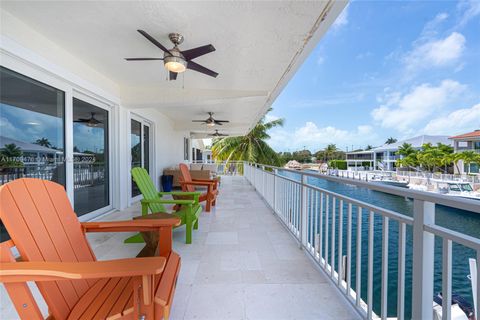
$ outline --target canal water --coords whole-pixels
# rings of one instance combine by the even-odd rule
[[[413,216],[413,201],[405,198],[351,185],[329,181],[319,178],[308,177],[309,184],[371,204],[394,211],[407,216]],[[473,305],[471,285],[469,278],[469,258],[475,258],[475,251],[459,244],[453,243],[452,248],[452,276],[453,292],[459,294]],[[475,213],[437,205],[435,221],[437,225],[480,238],[480,216]],[[396,316],[397,312],[398,224],[390,219],[389,230],[388,316]],[[380,314],[381,286],[381,268],[382,219],[380,215],[375,215],[374,224],[374,254],[373,309],[375,313]],[[406,258],[405,293],[405,319],[411,319],[412,268],[412,227],[407,226]],[[362,214],[362,280],[361,297],[365,302],[367,298],[367,287],[368,229],[368,211],[364,210]],[[441,292],[442,280],[442,240],[436,236],[435,243],[434,284],[434,293]],[[357,291],[355,287],[356,227],[356,209],[354,206],[352,218],[352,262],[351,269],[353,290]],[[300,180],[300,175],[290,172],[283,171],[280,173],[293,179]],[[344,210],[343,229],[346,230],[346,216],[347,208],[345,204]],[[343,246],[342,252],[346,252],[346,232],[344,230]],[[338,232],[339,219],[337,214],[335,226]],[[337,256],[335,252],[335,266],[337,262]],[[329,252],[329,262],[332,254]],[[330,227],[332,217],[330,213]],[[339,205],[337,200],[337,213]]]

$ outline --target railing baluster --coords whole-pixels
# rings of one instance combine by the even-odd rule
[[[368,237],[368,255],[367,278],[367,319],[372,319],[373,295],[373,245],[374,233],[373,235],[374,229],[374,214],[371,210],[369,214]]]
[[[329,250],[328,246],[329,236],[329,196],[330,195],[326,194],[325,203],[325,242],[324,246],[325,262],[325,267],[328,272],[328,266],[329,262],[328,257]]]
[[[314,221],[315,217],[314,214],[315,210],[313,208],[314,200],[313,196],[316,192],[311,189],[309,189],[310,193],[310,199],[309,203],[310,207],[308,218],[309,227],[310,233],[310,238],[309,236],[310,242],[310,248],[311,250],[314,254],[313,256],[315,257],[315,233],[314,235],[315,229],[315,225]]]
[[[362,209],[359,205],[358,207],[357,216],[357,222],[356,245],[356,306],[360,308],[361,300],[361,260],[362,253],[361,249],[362,239]]]
[[[480,248],[477,248],[476,265],[476,276],[475,274],[476,282],[476,294],[475,301],[476,299],[475,312],[475,319],[480,319],[480,274],[479,276],[480,268]]]
[[[382,269],[381,292],[381,316],[382,320],[386,320],[387,316],[388,302],[388,264],[389,260],[388,256],[389,238],[389,218],[384,216],[383,218],[382,233]]]
[[[314,231],[313,235],[314,239],[313,238],[314,244],[314,255],[315,259],[317,257],[318,245],[318,199],[319,192],[318,191],[314,191],[314,212],[313,210],[314,218]]]
[[[346,291],[347,295],[350,299],[351,291],[351,253],[352,223],[352,204],[350,203],[348,204],[347,225],[347,248],[346,271],[346,284],[347,282]]]
[[[398,275],[397,306],[397,317],[399,320],[403,320],[405,316],[404,311],[404,307],[405,303],[404,299],[405,295],[405,262],[406,240],[406,224],[399,221],[399,234],[398,265]]]
[[[443,238],[443,242],[442,265],[442,320],[451,320],[451,309],[452,271],[452,241],[446,238]]]
[[[337,266],[338,278],[338,286],[340,286],[341,288],[343,277],[343,252],[342,248],[343,244],[343,200],[340,200],[339,206],[338,231],[338,251],[337,262],[338,268]]]
[[[323,258],[323,233],[323,220],[324,200],[324,194],[320,192],[320,201],[319,220],[319,233],[318,240],[319,238],[318,244],[320,261],[323,265],[325,268],[325,261],[327,260],[322,260]]]
[[[331,275],[332,279],[334,278],[335,264],[335,237],[336,229],[335,225],[336,215],[336,198],[332,196],[332,202],[331,229],[331,251],[330,255]]]

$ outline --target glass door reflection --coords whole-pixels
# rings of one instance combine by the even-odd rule
[[[131,142],[131,168],[142,167],[142,136],[141,134],[142,126],[141,122],[131,119],[131,132],[130,136]],[[133,180],[131,182],[131,186],[132,198],[140,194],[140,191]]]
[[[74,170],[73,174],[74,186],[74,209],[78,216],[103,208],[110,205],[109,170],[108,143],[108,111],[78,99],[73,98],[73,140]]]

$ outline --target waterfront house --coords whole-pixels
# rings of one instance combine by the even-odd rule
[[[347,164],[350,169],[357,170],[360,168],[366,168],[372,170],[383,170],[392,171],[396,169],[396,162],[400,157],[397,153],[399,147],[405,143],[410,144],[415,149],[420,150],[423,145],[429,143],[433,145],[440,143],[448,145],[453,145],[448,136],[434,135],[423,135],[403,140],[390,144],[385,144],[379,147],[374,148],[370,150],[365,150],[352,152],[348,152],[346,155]]]
[[[64,153],[62,163],[55,164],[49,179],[62,184],[80,221],[99,220],[130,220],[140,212],[140,191],[131,179],[130,170],[135,167],[145,167],[158,190],[163,169],[194,160],[191,139],[206,137],[215,131],[209,126],[191,120],[207,119],[209,112],[230,122],[222,125],[222,133],[234,135],[247,133],[266,112],[345,7],[347,1],[322,1],[233,2],[131,1],[0,1],[0,95],[1,135],[27,144],[44,138]],[[176,287],[170,319],[369,319],[380,317],[431,319],[434,282],[435,243],[442,243],[442,291],[449,298],[453,287],[465,287],[466,273],[452,278],[452,243],[470,248],[468,257],[480,254],[480,240],[459,232],[435,225],[435,205],[480,213],[479,204],[470,200],[449,198],[355,180],[349,181],[308,171],[294,171],[243,162],[243,176],[222,176],[219,197],[211,213],[202,212],[192,244],[185,244],[185,227],[173,230],[173,249],[181,256],[182,266]],[[143,244],[124,244],[124,239],[135,234],[87,234],[92,254],[101,261],[134,256],[142,249]],[[29,297],[29,303],[12,304],[4,286],[0,286],[0,319],[18,319],[17,311],[28,313],[37,303],[44,319],[50,313],[37,287],[30,283],[12,288]],[[179,43],[179,51],[205,46],[194,61],[126,61],[125,58],[168,58],[156,42],[174,48],[172,41]],[[368,203],[368,197],[377,192],[409,204],[412,215]],[[104,286],[91,279],[106,299],[120,301],[106,290],[113,290],[128,302],[138,297],[124,295],[115,284]],[[337,185],[349,190],[368,191],[355,199],[335,192]],[[19,252],[2,251],[2,263],[21,264],[26,261],[12,262]],[[41,221],[35,231],[45,238],[57,236],[54,228],[44,233]],[[1,225],[3,248],[10,249],[6,228]],[[389,156],[378,149],[371,161]],[[144,278],[143,291],[148,293],[151,280]],[[71,297],[79,292],[67,282]],[[446,299],[444,314],[450,310],[451,299]],[[58,304],[69,307],[60,294]],[[77,244],[65,242],[60,243],[68,248]],[[60,281],[48,285],[62,287]],[[319,180],[325,185],[312,185]]]
[[[453,144],[455,153],[466,151],[472,151],[480,154],[480,130],[474,130],[474,131],[450,137],[449,139],[453,140]],[[456,173],[463,174],[468,172],[471,173],[480,173],[480,165],[477,163],[469,163],[470,168],[468,168],[466,163],[462,160],[458,160],[458,164],[455,168]],[[460,170],[460,172],[456,171]]]

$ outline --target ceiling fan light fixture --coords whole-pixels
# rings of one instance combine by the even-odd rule
[[[168,56],[164,58],[164,65],[167,70],[173,72],[177,73],[181,73],[186,71],[187,62],[183,59],[180,57],[170,56]]]
[[[215,126],[215,122],[212,121],[212,122],[207,123],[206,125],[209,127],[214,127]]]

